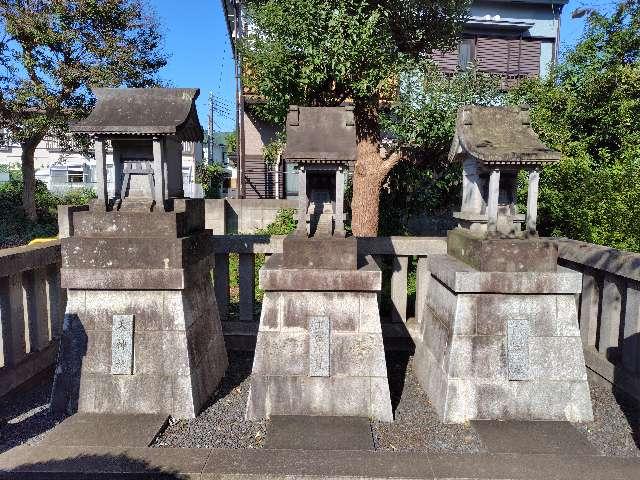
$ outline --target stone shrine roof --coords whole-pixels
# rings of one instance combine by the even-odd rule
[[[97,98],[96,105],[89,116],[72,127],[71,130],[77,133],[112,135],[134,135],[151,136],[176,135],[180,141],[203,141],[203,131],[198,118],[195,102],[199,95],[199,89],[158,88],[97,88],[93,90]]]
[[[449,155],[451,161],[463,159],[468,153],[486,166],[542,166],[558,162],[561,158],[561,154],[545,146],[530,125],[529,108],[525,106],[517,107],[492,107],[466,106],[459,109],[456,127],[456,131]]]
[[[283,160],[305,163],[337,163],[354,162],[356,158],[356,134],[353,107],[303,107],[291,106],[289,112],[286,125],[287,137],[287,143],[283,155]]]

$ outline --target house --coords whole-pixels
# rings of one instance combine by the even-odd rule
[[[96,180],[96,167],[94,158],[85,156],[78,151],[66,151],[57,139],[52,137],[46,137],[37,147],[34,156],[34,166],[37,179],[45,183],[50,191],[60,193],[73,189],[82,188],[94,188]],[[198,190],[195,186],[195,165],[203,161],[203,147],[201,142],[183,142],[182,163],[185,196],[197,195]],[[5,139],[0,145],[0,165],[5,165],[11,169],[20,170],[22,148],[19,143],[12,141],[5,132],[0,134]],[[114,188],[112,151],[108,149],[107,162],[109,171],[108,185],[112,193]]]
[[[546,76],[551,65],[556,61],[559,42],[560,16],[568,0],[475,0],[472,5],[459,47],[450,52],[434,52],[432,57],[445,74],[467,68],[472,64],[480,71],[503,76],[506,89],[521,77]],[[241,83],[241,64],[236,54],[237,84],[238,149],[238,170],[241,181],[237,193],[239,198],[289,198],[297,196],[297,174],[294,169],[295,165],[281,163],[275,167],[264,164],[263,147],[272,141],[277,129],[255,117],[246,106],[257,99],[244,94]],[[227,20],[228,30],[232,45],[245,31],[242,0],[221,0]]]

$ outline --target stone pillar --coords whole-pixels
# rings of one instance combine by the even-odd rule
[[[480,214],[482,209],[483,201],[479,185],[480,178],[479,174],[477,161],[473,159],[466,159],[463,164],[463,194],[461,211],[466,212]]]
[[[497,233],[498,215],[499,190],[500,182],[500,170],[495,169],[491,171],[490,177],[488,197],[487,214],[488,224],[487,229],[488,233],[493,234]]]
[[[306,184],[306,170],[302,165],[299,169],[298,182],[299,189],[298,198],[298,219],[297,232],[306,235],[307,233],[306,227],[306,223],[308,204],[308,200]]]
[[[405,256],[394,256],[392,262],[391,290],[392,310],[392,322],[406,322],[407,318],[407,290],[408,268],[408,263],[409,257]]]
[[[597,335],[598,323],[598,314],[600,298],[600,286],[597,271],[586,267],[583,272],[580,312],[580,327],[583,345],[587,347],[595,348]]]
[[[640,284],[633,282],[628,282],[627,285],[625,320],[624,325],[624,335],[622,357],[623,364],[628,371],[635,373],[640,372]]]
[[[157,137],[153,137],[154,181],[154,191],[153,193],[156,204],[157,211],[164,211],[165,189],[165,170],[166,164],[163,138]]]
[[[98,202],[106,208],[108,204],[107,173],[105,140],[101,138],[97,137],[94,144],[96,164],[96,190]]]
[[[419,257],[418,260],[416,278],[416,294],[415,317],[418,324],[422,324],[423,311],[429,287],[431,276],[428,265],[428,257]]]
[[[218,308],[221,321],[226,321],[228,318],[229,296],[229,253],[223,253],[221,254],[215,254],[214,261],[214,289]]]
[[[2,331],[2,350],[4,358],[4,366],[14,366],[20,363],[26,356],[26,343],[23,300],[22,275],[18,273],[4,278],[0,278],[0,324]]]
[[[335,223],[335,233],[340,233],[344,234],[344,190],[345,176],[344,171],[342,166],[336,170],[336,188],[335,217],[334,215]]]
[[[529,172],[529,179],[526,222],[527,234],[530,235],[537,236],[537,220],[538,198],[540,171],[536,169]]]
[[[242,254],[239,255],[239,294],[240,298],[239,313],[239,317],[240,321],[252,322],[254,313],[255,283],[255,255],[252,253]]]
[[[122,192],[122,180],[123,168],[120,150],[114,142],[113,145],[113,170],[114,192],[114,199],[122,199],[124,192]]]
[[[606,356],[610,353],[609,349],[616,349],[619,345],[619,337],[623,298],[625,286],[624,279],[611,274],[606,274],[604,281],[602,296],[601,317],[599,340],[598,350],[601,354]]]

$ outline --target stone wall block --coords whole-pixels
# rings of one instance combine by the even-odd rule
[[[577,422],[588,422],[593,421],[589,388],[587,382],[567,382],[542,381],[533,383],[530,389],[530,414],[532,418],[545,418],[549,420]]]
[[[434,279],[430,284],[430,290],[428,294],[426,304],[443,324],[449,326],[453,326],[456,319],[457,304],[459,296],[457,296],[440,282]],[[475,329],[475,316],[469,319],[469,324],[473,323],[473,329]],[[466,327],[460,327],[464,330]],[[469,313],[473,313],[472,309]],[[472,328],[468,324],[469,329]]]
[[[116,378],[127,386],[119,385],[124,393],[123,398],[122,411],[129,411],[134,404],[137,413],[165,413],[170,414],[173,406],[173,396],[170,386],[172,383],[172,377],[135,375],[127,378]]]
[[[447,300],[455,302],[455,321],[452,320],[453,330],[454,334],[461,335],[475,335],[477,332],[477,304],[480,296],[474,295],[463,294],[456,296],[450,293],[451,297]]]
[[[272,295],[264,295],[261,311],[260,327],[262,331],[278,331],[280,328],[280,320],[282,313],[285,309],[284,304],[285,303],[283,294],[276,294]]]
[[[293,293],[282,293],[284,300],[284,310],[282,318],[282,331],[293,331],[306,330],[309,317],[320,316],[328,316],[331,320],[332,331],[356,332],[359,324],[360,310],[360,300],[358,294],[349,292],[310,292],[304,295]]]
[[[331,336],[331,343],[330,368],[332,376],[372,377],[385,377],[387,373],[383,342],[381,336],[377,335],[351,334],[336,334]]]
[[[449,355],[449,376],[453,378],[468,379],[484,378],[507,379],[507,360],[506,339],[502,336],[454,336]]]
[[[281,333],[259,332],[257,342],[262,347],[256,350],[252,375],[307,375],[309,370],[309,342],[308,335],[304,333]]]
[[[193,343],[194,338],[189,342],[183,332],[160,332],[163,361],[162,368],[164,375],[188,375],[192,366],[198,366],[200,362],[193,364],[190,358],[188,345]],[[204,338],[202,343],[208,343],[212,341],[203,331],[202,336]],[[199,360],[203,359],[207,351],[199,351]]]
[[[425,302],[429,291],[431,279],[431,274],[429,270],[429,266],[428,257],[420,256],[418,259],[416,277],[416,302],[415,306],[416,318],[417,323],[420,324],[422,320],[422,314]]]
[[[96,374],[87,373],[83,375],[83,381],[78,383],[80,383],[78,393],[78,411],[96,411],[95,403],[96,391]]]
[[[441,417],[445,423],[463,423],[469,418],[478,416],[474,408],[480,404],[476,399],[476,391],[470,383],[464,380],[458,379],[453,379],[447,383],[444,393],[444,400],[440,402],[441,406],[440,413]],[[490,405],[486,400],[483,404]]]
[[[267,400],[269,377],[257,375],[252,375],[251,381],[251,385],[249,393],[245,415],[247,420],[257,420],[265,418],[268,416],[269,412],[267,412]]]
[[[439,359],[440,368],[443,368],[445,361],[445,357],[448,353],[451,337],[451,335],[449,331],[430,310],[425,310],[425,314],[423,317],[423,327],[422,340],[424,348],[434,353]]]
[[[381,334],[382,332],[377,295],[376,293],[362,292],[364,293],[360,293],[360,314],[358,331],[361,333],[368,333]]]
[[[23,286],[25,311],[27,319],[29,336],[29,351],[32,352],[40,351],[46,347],[50,340],[50,330],[48,310],[48,302],[46,288],[46,269],[41,268],[23,273],[22,284]]]
[[[587,380],[587,375],[584,367],[585,363],[581,345],[581,340],[579,336],[573,337],[532,337],[530,341],[530,365],[532,378],[554,381],[555,380]]]
[[[154,291],[86,291],[86,313],[83,320],[86,330],[112,330],[113,315],[135,315],[135,331],[158,331],[162,329],[163,323],[163,299],[162,292]]]
[[[194,418],[196,414],[193,406],[198,403],[199,398],[194,398],[194,389],[192,385],[192,376],[184,375],[173,376],[171,380],[172,390],[172,416],[179,418]]]
[[[385,422],[394,422],[393,413],[391,405],[389,401],[390,396],[389,383],[387,377],[370,377],[371,386],[370,417]]]
[[[112,336],[111,331],[99,331],[87,336],[87,350],[82,360],[82,372],[98,374],[110,374],[111,370],[112,356],[111,346]]]
[[[576,299],[574,295],[556,295],[557,315],[556,327],[554,335],[558,336],[573,337],[579,337],[581,334],[580,328],[578,324],[578,313]]]
[[[162,330],[171,331],[184,331],[190,328],[195,318],[193,315],[189,314],[184,311],[183,294],[181,291],[167,291],[163,293]]]

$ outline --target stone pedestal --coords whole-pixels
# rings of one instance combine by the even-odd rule
[[[281,255],[273,255],[260,272],[260,285],[265,291],[246,415],[247,419],[258,419],[276,415],[355,416],[372,418],[384,421],[393,421],[383,341],[376,294],[381,290],[381,272],[371,257],[361,260],[359,267],[351,269],[303,268],[289,268]],[[324,255],[340,255],[339,250],[329,249],[331,240],[326,240]]]
[[[429,257],[430,284],[424,301],[416,343],[415,366],[418,378],[442,420],[447,423],[460,423],[472,420],[559,420],[575,422],[593,421],[593,417],[578,321],[575,295],[581,291],[581,275],[573,272],[482,272],[448,255]]]
[[[202,200],[174,200],[168,206],[169,212],[108,212],[100,208],[74,214],[74,235],[62,241],[62,286],[68,289],[68,301],[64,329],[52,395],[52,408],[60,410],[105,413],[166,413],[178,418],[194,418],[213,394],[227,367],[227,358],[222,330],[210,276],[213,259],[209,232],[204,230],[204,204]]]

